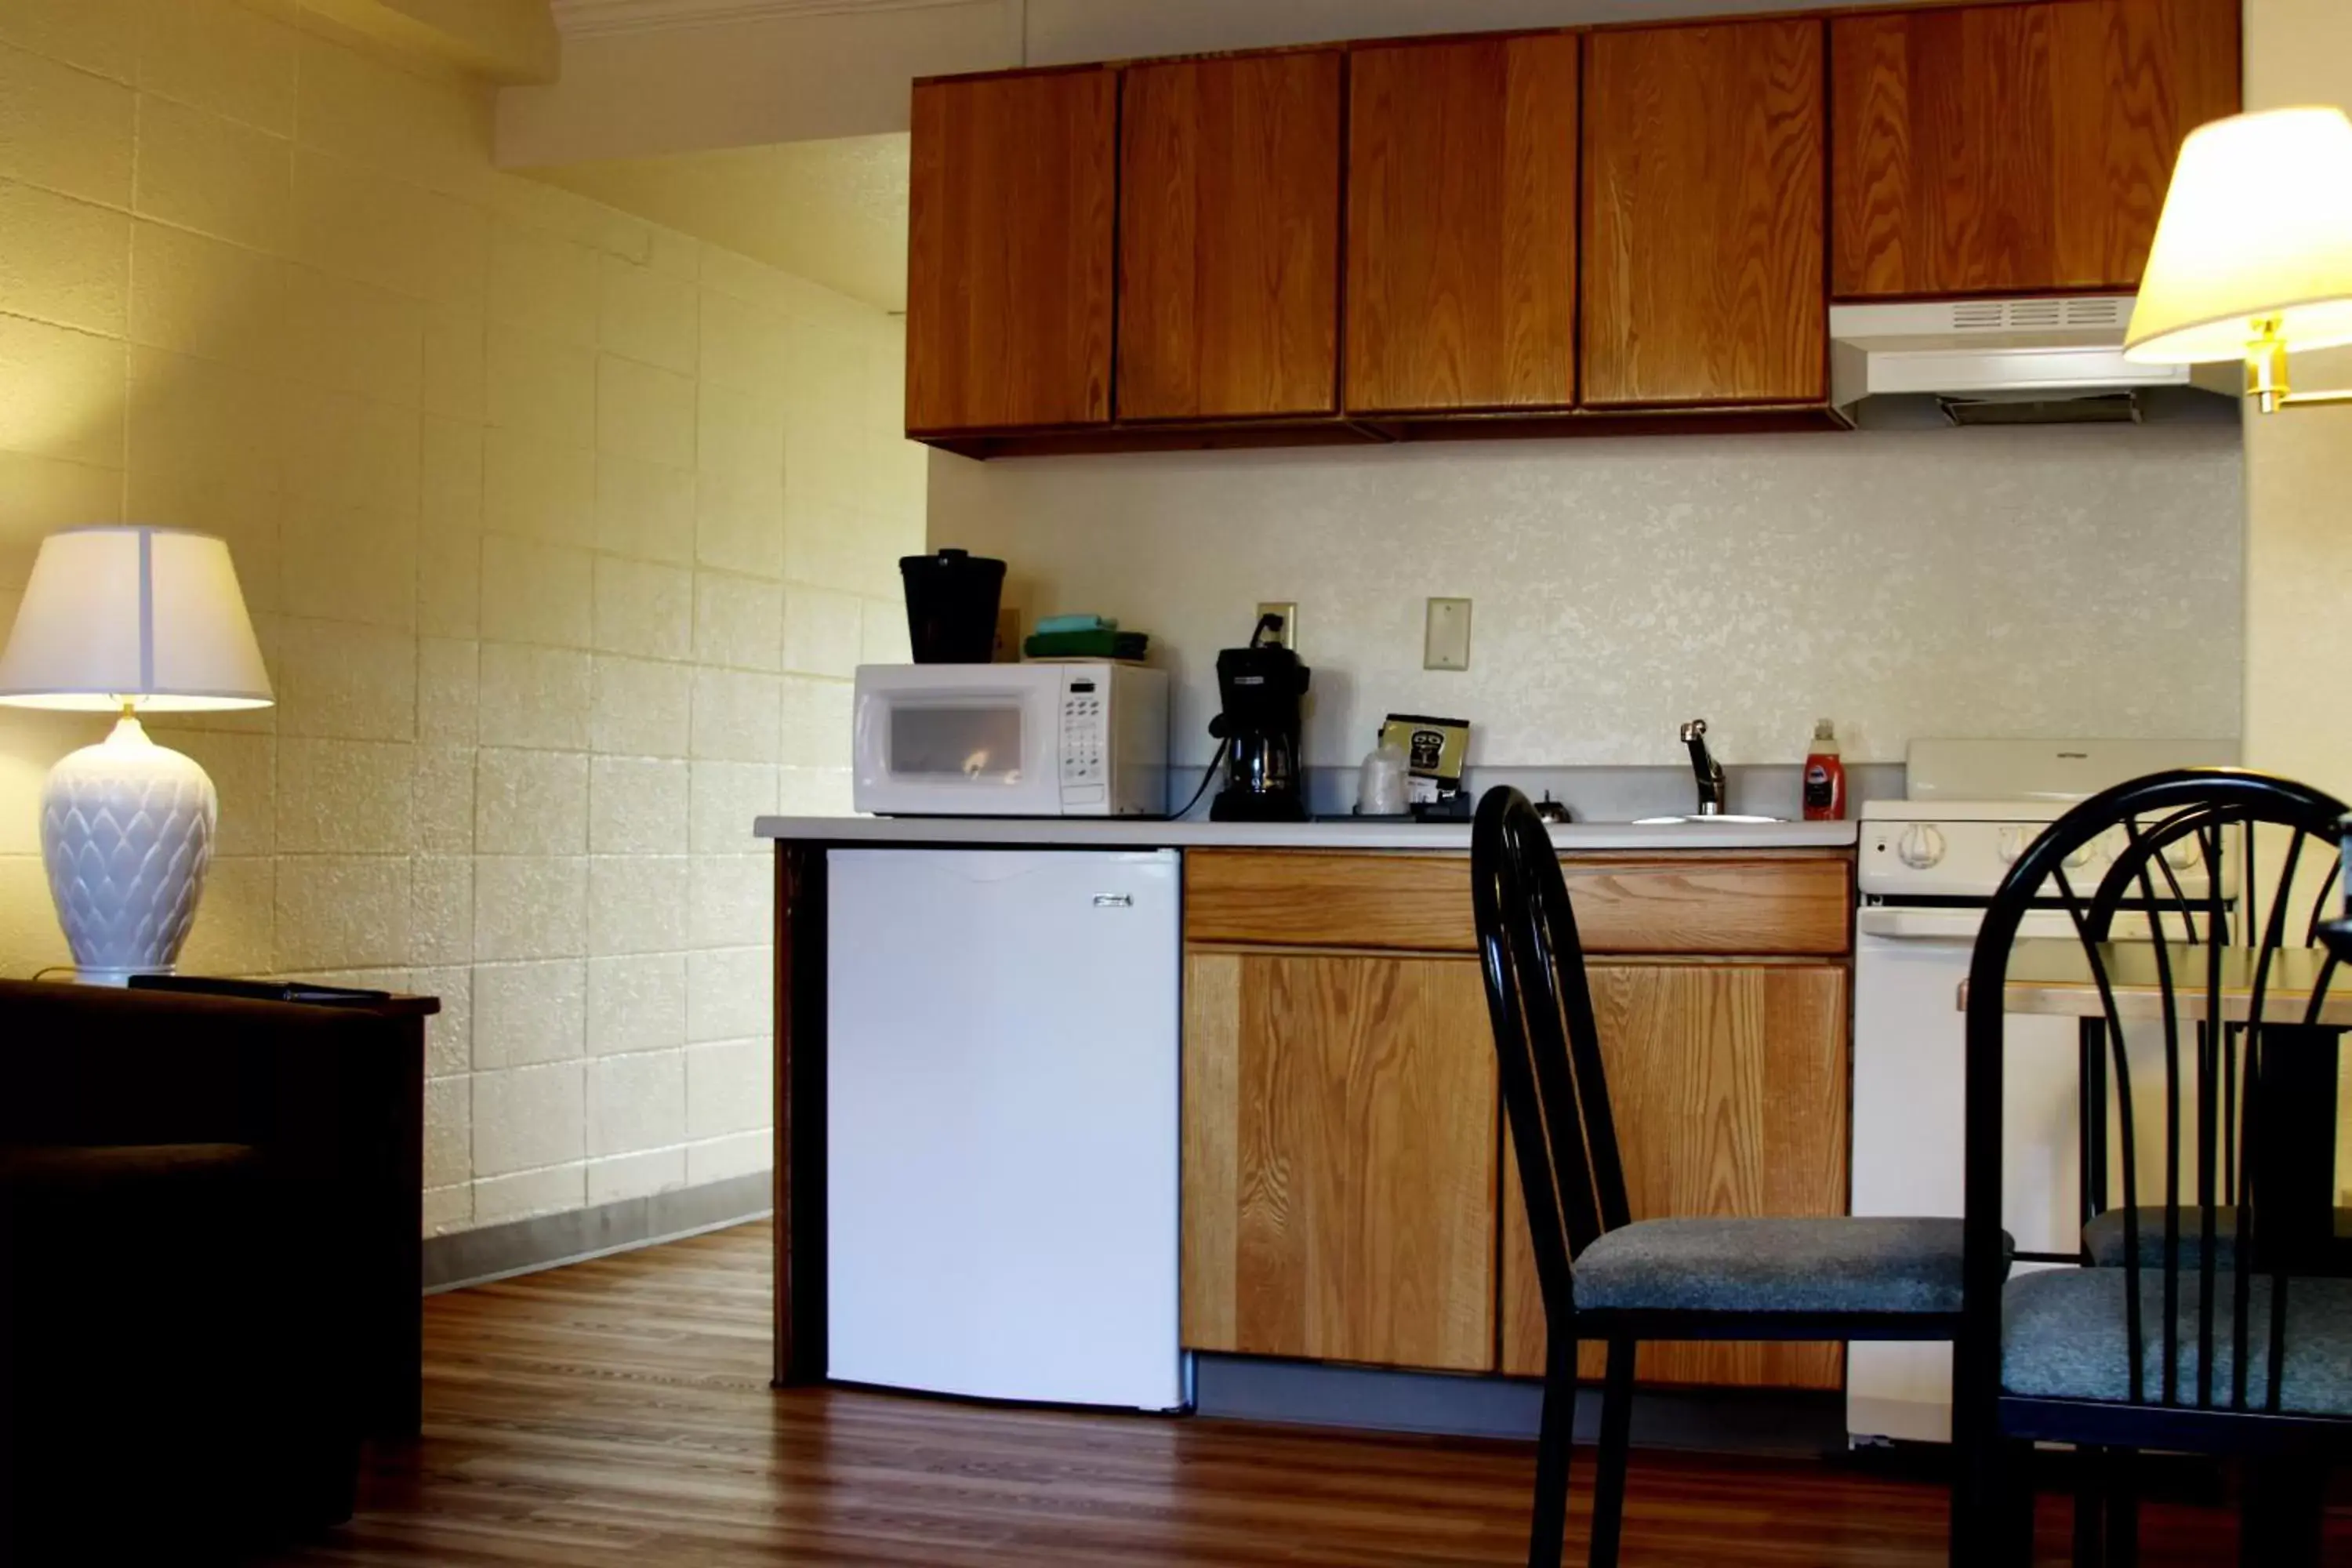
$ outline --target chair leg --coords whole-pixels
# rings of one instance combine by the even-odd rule
[[[2111,1449],[2106,1453],[2104,1486],[2105,1510],[2105,1554],[2104,1568],[2137,1568],[2137,1453],[2130,1449]]]
[[[2002,1548],[1998,1525],[2003,1468],[2002,1440],[1999,1431],[1996,1398],[2000,1356],[1997,1327],[1990,1336],[1980,1325],[1965,1324],[1952,1349],[1952,1436],[1955,1457],[1948,1530],[1948,1568],[1979,1568],[1998,1559]]]
[[[2281,1456],[2244,1462],[2241,1505],[2241,1568],[2315,1568],[2322,1559],[2326,1481],[2325,1465],[2301,1456]]]
[[[1995,1521],[1997,1557],[1993,1561],[2025,1567],[2032,1563],[2035,1528],[2034,1447],[2029,1442],[2005,1440],[2000,1443],[1999,1491]]]
[[[2111,1479],[2111,1451],[2090,1445],[2078,1445],[2074,1453],[2074,1531],[2072,1561],[2074,1568],[2104,1568],[2106,1557],[2105,1510]]]
[[[1630,1423],[1636,1342],[1621,1338],[1609,1342],[1589,1561],[1590,1568],[1615,1568],[1619,1554],[1630,1446]]]
[[[2133,1449],[2084,1446],[2076,1447],[2073,1561],[2075,1568],[2136,1568],[2137,1545],[2135,1455]]]
[[[1567,1513],[1577,1387],[1577,1342],[1554,1333],[1549,1344],[1538,1440],[1533,1516],[1528,1558],[1528,1568],[1561,1568]]]

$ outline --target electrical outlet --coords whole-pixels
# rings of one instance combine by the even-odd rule
[[[1256,606],[1257,615],[1260,619],[1269,615],[1280,616],[1282,622],[1278,640],[1281,646],[1296,650],[1297,647],[1297,604],[1294,601],[1285,602],[1259,602]]]
[[[1465,671],[1470,666],[1472,602],[1469,598],[1432,597],[1425,600],[1424,669]]]

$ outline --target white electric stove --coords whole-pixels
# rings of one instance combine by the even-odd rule
[[[1915,740],[1907,750],[1907,798],[1864,803],[1859,840],[1851,1211],[1857,1215],[1960,1215],[1963,1197],[1963,1028],[1957,1000],[1985,909],[2011,865],[2047,826],[2076,802],[2119,782],[2171,768],[2233,763],[2235,742],[2180,740],[2008,741]],[[2069,1020],[2019,1017],[2010,1022],[2004,1142],[2004,1221],[2021,1250],[2065,1253],[2079,1244],[2075,1026]],[[1948,1440],[1949,1352],[1943,1344],[1854,1343],[1848,1352],[1848,1428],[1853,1440]],[[2094,844],[2069,861],[2086,897],[2120,839]],[[2070,934],[2068,917],[2055,910],[2029,916],[2026,935]],[[2194,897],[2203,884],[2198,867],[2179,868],[2184,894]]]

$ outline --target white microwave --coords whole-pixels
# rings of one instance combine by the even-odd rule
[[[856,668],[854,704],[854,806],[860,813],[897,816],[1162,816],[1167,809],[1168,689],[1164,671],[1105,661],[1023,664],[866,665]]]

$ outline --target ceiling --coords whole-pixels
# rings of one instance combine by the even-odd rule
[[[971,2],[968,0],[549,0],[555,25],[568,37],[712,25],[796,16],[814,16],[908,9]]]
[[[905,309],[908,194],[908,139],[903,132],[567,165],[531,171],[536,176],[800,276],[890,311]]]

